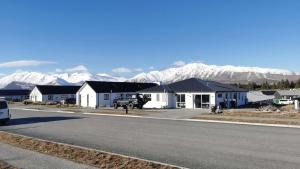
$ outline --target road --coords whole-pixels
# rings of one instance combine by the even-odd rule
[[[181,121],[154,119],[134,118],[86,115],[80,114],[68,114],[40,112],[17,110],[11,110],[14,118],[9,126],[1,126],[0,130],[56,141],[83,146],[116,153],[177,165],[189,168],[209,168],[220,169],[228,168],[232,169],[236,168],[263,169],[300,168],[300,129],[256,126],[229,124],[198,122]]]

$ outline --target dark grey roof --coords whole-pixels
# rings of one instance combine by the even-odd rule
[[[145,89],[141,91],[138,92],[149,92],[147,91],[156,93],[159,92],[159,93],[162,92],[173,93],[174,91],[168,86],[170,85],[157,85],[159,86],[150,87],[152,88]]]
[[[300,89],[292,89],[290,90],[279,90],[276,92],[278,95],[285,96],[300,96]]]
[[[30,90],[0,90],[0,96],[28,96],[30,94]]]
[[[41,93],[46,95],[49,94],[76,94],[78,90],[79,90],[81,86],[63,86],[47,85],[38,85],[36,86]]]
[[[94,81],[87,81],[86,83],[97,93],[107,93],[114,92],[112,93],[130,92],[137,92],[137,91],[153,87],[158,85],[155,83],[143,83],[125,82],[112,82]]]
[[[239,88],[234,86],[213,81],[203,80],[195,78],[190,78],[192,79],[185,79],[187,80],[180,81],[167,85],[168,91],[179,92],[246,92],[246,90],[242,89]],[[165,87],[154,87],[149,89],[138,91],[142,93],[145,92],[149,93],[152,92],[163,92]]]

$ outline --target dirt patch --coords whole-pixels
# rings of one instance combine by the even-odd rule
[[[63,144],[47,141],[42,140],[24,136],[22,136],[0,131],[0,142],[12,145],[18,147],[57,157],[62,158],[76,162],[100,168],[129,169],[138,169],[136,168],[145,169],[175,169],[176,167],[161,164],[132,158],[125,156],[118,155],[84,148]]]
[[[277,124],[292,125],[300,125],[300,113],[299,113],[292,111],[291,106],[287,106],[280,108],[280,111],[260,111],[253,109],[245,109],[247,110],[240,109],[226,110],[221,114],[204,114],[194,117],[193,119],[215,120],[226,121],[244,122],[255,123]]]
[[[18,169],[18,168],[13,166],[9,164],[4,161],[0,160],[0,169]]]

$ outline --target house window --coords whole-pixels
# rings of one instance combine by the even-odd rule
[[[219,95],[218,93],[218,98],[222,98],[223,96],[221,92]]]
[[[143,96],[148,98],[148,101],[151,101],[151,94],[144,94]]]
[[[48,95],[48,100],[51,100],[49,101],[53,100],[53,95]]]
[[[156,99],[158,103],[160,100],[160,94],[156,94]]]
[[[210,95],[202,95],[202,108],[207,108],[207,110],[210,106]]]
[[[104,100],[109,100],[109,94],[104,94]]]
[[[228,99],[228,94],[227,92],[225,98]]]
[[[178,94],[177,96],[177,100],[176,104],[177,108],[185,108],[185,94]]]

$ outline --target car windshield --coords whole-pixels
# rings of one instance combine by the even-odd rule
[[[0,109],[7,109],[8,107],[6,102],[4,101],[0,101]]]

